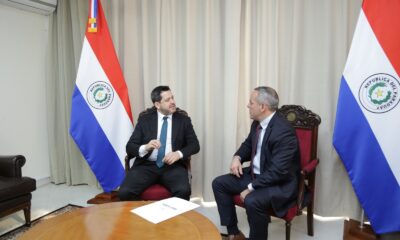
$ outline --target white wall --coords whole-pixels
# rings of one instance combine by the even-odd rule
[[[24,11],[20,10],[0,4],[0,155],[21,154],[27,158],[27,162],[23,169],[23,175],[29,176],[38,179],[46,178],[50,176],[48,149],[48,141],[46,123],[45,69],[45,57],[48,32],[47,30],[48,17],[34,13]]]

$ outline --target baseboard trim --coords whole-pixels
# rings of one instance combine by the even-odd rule
[[[37,188],[47,184],[51,183],[50,177],[46,177],[42,178],[36,179],[36,184]]]

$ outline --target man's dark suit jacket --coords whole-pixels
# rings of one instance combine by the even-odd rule
[[[200,148],[199,142],[196,135],[189,117],[184,115],[177,110],[172,116],[172,126],[171,137],[172,151],[181,151],[184,157],[175,163],[185,164],[185,166],[188,157],[199,152]],[[131,158],[136,157],[134,164],[137,165],[142,164],[151,155],[152,151],[148,152],[143,158],[139,156],[139,149],[141,145],[146,144],[151,140],[157,139],[157,133],[158,117],[156,109],[152,109],[140,115],[132,135],[126,146],[127,155]]]
[[[297,196],[299,175],[300,171],[300,162],[299,157],[298,142],[294,128],[289,124],[287,120],[275,113],[268,125],[264,136],[261,148],[260,165],[260,175],[252,181],[252,185],[255,190],[262,188],[266,188],[270,190],[269,194],[271,197],[271,203],[275,213],[280,217],[284,215],[289,208],[293,205]],[[250,161],[252,148],[252,143],[255,139],[256,128],[259,122],[255,121],[252,124],[250,133],[246,139],[235,154],[241,157],[241,162]]]

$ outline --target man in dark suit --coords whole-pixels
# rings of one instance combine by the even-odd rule
[[[234,155],[230,169],[230,174],[222,175],[213,180],[212,185],[220,217],[221,225],[226,226],[229,240],[241,240],[246,238],[239,230],[237,224],[237,217],[232,196],[240,193],[245,206],[250,229],[249,239],[253,240],[260,239],[265,240],[268,236],[268,224],[271,218],[267,213],[267,209],[272,208],[278,216],[283,216],[286,212],[295,202],[297,195],[298,184],[300,168],[298,143],[295,131],[288,122],[277,114],[279,99],[275,90],[269,87],[257,87],[252,92],[248,105],[250,116],[253,121],[250,132],[248,136]],[[250,167],[242,168],[242,164],[250,160]]]
[[[159,86],[152,90],[151,97],[155,109],[140,115],[132,135],[127,144],[126,149],[128,156],[135,157],[134,167],[129,171],[119,190],[119,196],[121,200],[138,200],[141,193],[148,187],[157,182],[169,189],[172,195],[184,199],[189,200],[191,191],[186,163],[188,157],[198,152],[200,148],[198,140],[189,117],[177,111],[173,94],[168,86]]]

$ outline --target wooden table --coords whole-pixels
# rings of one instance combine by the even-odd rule
[[[221,239],[219,232],[213,223],[204,216],[193,210],[182,214],[157,224],[151,223],[135,214],[130,211],[131,209],[151,203],[148,201],[139,201],[135,202],[118,202],[103,204],[75,210],[55,217],[38,224],[21,236],[19,239],[25,239],[29,240],[34,239],[123,239],[129,239],[150,240],[155,239],[172,240],[212,240]]]

